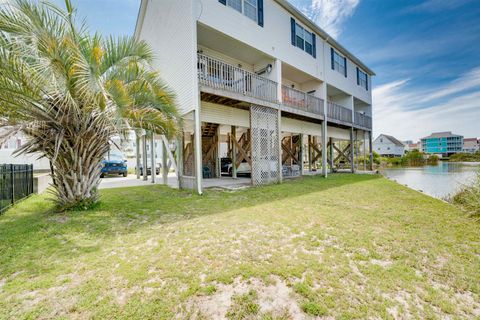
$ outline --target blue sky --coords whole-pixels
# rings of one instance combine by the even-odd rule
[[[394,135],[400,139],[417,139],[434,131],[452,131],[469,137],[480,136],[480,0],[472,0],[289,0],[376,72],[377,76],[373,79],[374,115],[374,134],[386,133]],[[91,29],[107,34],[133,34],[140,0],[74,0],[80,16],[85,16]],[[54,0],[62,5],[63,0]]]

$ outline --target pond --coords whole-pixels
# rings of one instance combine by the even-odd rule
[[[382,174],[389,178],[409,187],[416,190],[420,190],[425,193],[431,196],[443,199],[458,192],[460,188],[473,182],[480,167],[480,163],[464,163],[446,162],[440,161],[438,165],[434,166],[412,167],[408,167],[388,168],[381,170]]]

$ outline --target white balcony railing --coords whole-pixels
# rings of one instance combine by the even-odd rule
[[[198,78],[200,84],[211,88],[223,90],[241,94],[247,96],[274,103],[278,102],[277,93],[277,83],[256,74],[228,64],[222,61],[203,54],[198,54]]]
[[[354,119],[354,124],[365,128],[371,129],[372,127],[372,119],[371,117],[359,112],[355,112]]]
[[[329,120],[331,119],[340,121],[348,123],[352,123],[352,110],[342,106],[328,100],[327,105],[327,116]]]
[[[321,99],[301,91],[286,86],[282,86],[282,103],[287,106],[301,110],[321,115],[323,115],[323,100]]]

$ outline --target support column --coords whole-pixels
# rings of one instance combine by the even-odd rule
[[[181,180],[183,175],[184,165],[183,153],[184,147],[183,141],[184,139],[184,133],[182,132],[180,137],[177,141],[176,157],[177,163],[177,173],[176,171],[178,183],[179,188],[181,188]]]
[[[363,158],[364,166],[364,170],[365,172],[367,168],[366,165],[366,138],[365,134],[366,136],[366,131],[363,131]]]
[[[353,127],[351,127],[350,132],[350,154],[351,172],[353,173],[355,172],[354,163],[354,153],[355,147],[354,149],[353,131],[354,131]]]
[[[220,125],[219,125],[216,130],[216,144],[215,149],[216,147],[215,154],[215,173],[217,178],[220,178],[221,176],[220,160],[219,156],[220,152]]]
[[[156,182],[156,154],[155,139],[155,135],[152,131],[151,141],[150,146],[151,144],[151,165],[152,169],[151,182],[154,183]]]
[[[167,155],[168,157],[167,151],[168,153],[167,149],[166,140],[164,141],[162,141],[162,175],[163,183],[164,185],[168,185],[168,177],[169,171],[168,160]]]
[[[141,163],[140,158],[140,142],[141,144],[140,136],[138,132],[139,131],[135,131],[136,143],[136,175],[137,179],[140,179],[140,167]]]
[[[146,132],[144,132],[142,136],[142,145],[143,153],[142,157],[143,167],[143,180],[146,181],[148,180],[148,174],[147,169],[148,165],[147,158],[147,141]]]
[[[327,134],[328,134],[327,129],[328,124],[326,118],[327,120],[326,112],[325,115],[325,119],[322,124],[322,173],[324,177],[328,177],[328,172],[327,165],[328,167],[327,160]]]
[[[370,161],[370,170],[373,171],[373,152],[372,143],[373,145],[372,138],[372,132],[370,131],[368,132],[369,138],[369,145]]]
[[[304,167],[304,160],[303,162],[304,154],[304,147],[303,140],[304,136],[305,135],[301,134],[299,136],[300,147],[299,148],[299,156],[298,154],[300,170],[300,175],[303,175]]]
[[[309,172],[312,172],[312,149],[311,144],[312,136],[310,135],[308,135],[308,158],[309,168]]]
[[[237,149],[236,144],[232,142],[231,154],[232,166],[232,178],[235,179],[237,178],[237,172],[236,161]],[[231,126],[231,139],[236,141],[236,126]]]
[[[333,159],[334,154],[333,143],[333,139],[331,138],[329,138],[329,148],[330,160],[330,164],[331,172],[333,172],[334,168],[334,157]]]
[[[203,193],[202,186],[203,177],[202,164],[202,135],[200,115],[200,104],[201,106],[200,95],[199,97],[198,108],[194,112],[194,150],[196,185],[196,189],[197,193],[201,195]]]
[[[283,167],[282,160],[282,144],[281,117],[281,111],[282,110],[278,109],[278,119],[277,121],[278,129],[278,172],[279,182],[281,183],[283,179],[282,174],[282,165]]]

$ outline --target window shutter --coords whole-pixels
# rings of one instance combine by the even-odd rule
[[[347,77],[347,60],[345,56],[344,58],[345,72],[345,77]]]
[[[292,45],[296,46],[296,29],[295,31],[296,25],[295,21],[292,17],[291,20],[291,37]]]
[[[226,0],[220,0],[218,1],[224,5],[226,5]]]
[[[316,57],[316,37],[315,33],[312,32],[312,54],[315,59]]]
[[[357,79],[357,85],[360,85],[359,76],[359,69],[360,68],[356,67]]]
[[[367,73],[366,78],[366,89],[368,92],[368,80],[369,78]]]
[[[258,0],[258,25],[262,27],[264,26],[264,13],[263,0]]]
[[[335,69],[334,64],[334,50],[335,49],[331,48],[331,69],[333,70]]]

